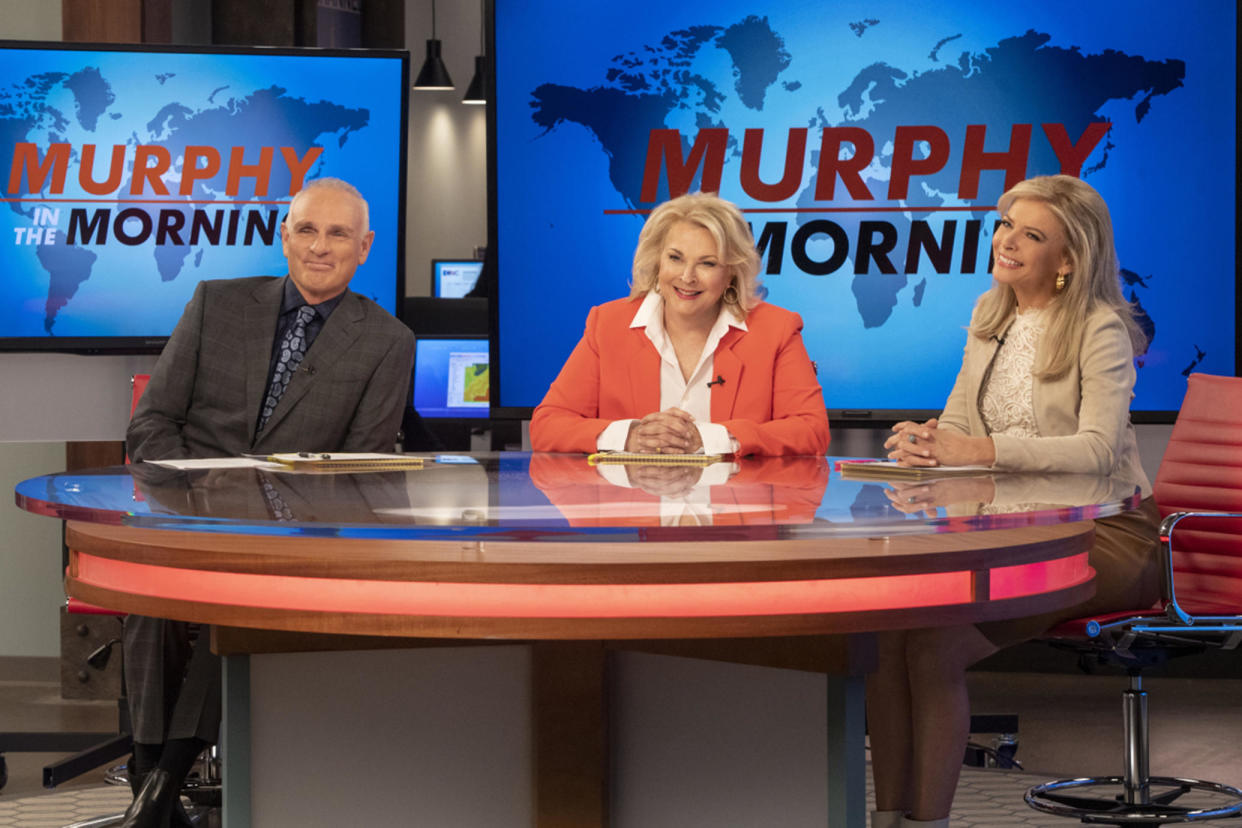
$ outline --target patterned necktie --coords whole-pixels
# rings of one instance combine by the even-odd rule
[[[262,431],[272,414],[303,358],[307,349],[306,336],[306,326],[315,315],[315,310],[305,305],[298,309],[298,314],[294,322],[287,331],[280,344],[280,352],[264,402],[257,430]]]
[[[280,522],[288,522],[293,520],[293,515],[291,509],[267,476],[262,471],[258,475],[262,488],[266,506],[272,518]]]

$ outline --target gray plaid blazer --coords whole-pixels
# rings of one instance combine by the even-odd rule
[[[266,384],[285,278],[268,276],[206,281],[200,283],[155,366],[150,381],[132,417],[126,437],[131,460],[232,456],[240,454],[298,451],[391,451],[397,438],[411,378],[414,341],[411,331],[378,305],[348,290],[311,346],[261,435],[254,435]]]

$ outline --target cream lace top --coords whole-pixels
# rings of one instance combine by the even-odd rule
[[[981,415],[990,432],[1020,437],[1038,437],[1033,401],[1033,367],[1037,350],[1045,331],[1045,314],[1043,309],[1032,309],[1018,314],[1006,333],[997,353],[982,400]]]

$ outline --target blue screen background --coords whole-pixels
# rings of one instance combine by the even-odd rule
[[[395,313],[399,271],[398,250],[402,157],[404,142],[402,59],[396,56],[336,57],[323,55],[195,54],[15,48],[0,48],[0,149],[7,192],[0,208],[0,244],[4,249],[3,288],[7,301],[0,306],[0,337],[161,337],[170,334],[199,280],[288,272],[277,231],[270,247],[257,237],[251,246],[188,242],[189,220],[180,244],[157,244],[154,236],[137,245],[124,245],[109,231],[105,244],[67,243],[70,211],[137,207],[155,216],[160,209],[235,209],[272,209],[286,213],[291,178],[279,148],[291,147],[301,159],[314,146],[323,150],[305,178],[336,176],[355,184],[368,200],[375,239],[368,261],[357,271],[350,287]],[[69,143],[72,149],[63,194],[52,194],[49,180],[38,194],[29,192],[29,176],[21,176],[15,191],[10,181],[15,143],[35,142],[43,159],[51,143]],[[135,145],[165,146],[174,162],[162,179],[172,195],[130,194]],[[105,180],[113,145],[126,145],[125,170],[119,191],[102,196],[89,194],[78,185],[82,145],[97,145],[94,178]],[[243,178],[237,196],[225,195],[230,147],[245,146],[244,162],[257,164],[261,147],[275,147],[268,194],[256,195],[255,178]],[[186,146],[215,146],[222,158],[219,174],[196,185],[190,197],[178,195]],[[55,244],[23,244],[17,233],[32,226],[57,228]]]
[[[850,238],[849,260],[833,274],[812,276],[795,269],[787,248],[779,274],[760,274],[771,302],[800,312],[829,410],[940,410],[957,374],[973,301],[992,283],[987,270],[995,203],[1004,188],[1004,173],[983,171],[977,198],[957,198],[965,126],[987,124],[987,151],[1005,150],[1013,123],[1034,124],[1027,175],[1060,171],[1040,124],[1063,123],[1072,141],[1093,121],[1110,120],[1112,129],[1085,161],[1081,174],[1110,204],[1127,295],[1139,300],[1155,330],[1150,352],[1139,363],[1134,410],[1176,410],[1188,370],[1235,374],[1235,218],[1236,8],[1224,0],[1182,5],[1160,0],[1019,4],[870,2],[846,5],[786,0],[689,0],[676,4],[580,4],[570,16],[556,0],[496,0],[497,154],[498,354],[495,405],[520,408],[537,405],[582,332],[589,307],[627,294],[632,253],[644,217],[604,212],[651,208],[639,195],[649,130],[675,127],[688,143],[705,126],[730,130],[720,194],[744,208],[857,207],[839,180],[832,203],[815,202],[813,184],[821,126],[859,126],[874,136],[877,157],[863,175],[878,204],[917,208],[903,213],[748,213],[757,234],[766,222],[788,222],[786,246],[801,223],[822,217],[838,222]],[[904,240],[892,255],[899,273],[853,272],[859,220],[889,221],[902,233],[918,218],[940,233],[945,220],[982,220],[976,272],[960,272],[961,226],[950,273],[936,273],[925,257],[916,272],[904,272]],[[940,175],[913,176],[906,201],[886,202],[895,125],[938,125],[948,134],[953,154]],[[786,132],[793,127],[811,128],[798,195],[777,204],[759,202],[740,188],[743,130],[766,129],[759,173],[766,183],[781,179]],[[834,248],[822,234],[806,246],[811,259],[826,260]],[[968,212],[919,212],[926,205],[978,205]]]

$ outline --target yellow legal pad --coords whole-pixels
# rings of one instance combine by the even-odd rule
[[[590,465],[636,464],[641,465],[696,466],[706,466],[723,460],[727,455],[688,454],[619,452],[603,452],[590,454],[587,459]]]

